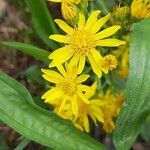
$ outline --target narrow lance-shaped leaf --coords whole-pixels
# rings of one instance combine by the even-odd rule
[[[44,0],[26,0],[26,2],[30,10],[30,11],[32,18],[32,23],[35,30],[38,35],[43,41],[46,44],[53,50],[59,47],[58,46],[55,42],[54,42],[50,40],[49,39],[49,35],[57,32],[57,29],[56,28],[52,17],[48,10],[47,6],[46,5],[46,1]]]
[[[44,62],[49,62],[48,57],[48,52],[40,48],[36,47],[32,45],[22,43],[18,42],[11,42],[1,41],[0,43],[8,47],[14,48],[24,53],[34,57],[39,60],[43,61]]]
[[[57,116],[53,113],[42,109],[37,106],[34,104],[29,92],[18,82],[3,73],[0,73],[0,103],[1,101],[0,108],[0,119],[7,123],[17,131],[26,137],[42,144],[46,146],[51,147],[57,150],[105,150],[104,146],[79,130],[75,128],[71,122],[62,119]]]
[[[124,105],[121,111],[117,121],[117,126],[114,135],[114,143],[115,145],[117,150],[128,150],[132,145],[140,131],[140,128],[144,121],[150,111],[150,38],[150,20],[145,20],[141,22],[133,25],[133,30],[131,38],[130,56],[129,67],[129,76],[125,92],[125,98],[126,100]]]

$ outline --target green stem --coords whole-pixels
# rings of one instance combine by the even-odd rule
[[[102,13],[105,15],[109,13],[109,11],[106,5],[105,6],[105,2],[102,0],[97,0],[96,3],[96,4],[98,7],[98,8],[102,9]]]
[[[30,140],[26,138],[25,137],[22,141],[14,150],[22,150],[32,141]]]

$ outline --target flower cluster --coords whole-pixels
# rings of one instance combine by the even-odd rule
[[[90,131],[89,122],[89,116],[94,122],[96,126],[98,122],[99,122],[103,123],[103,127],[106,132],[112,132],[115,126],[113,120],[114,117],[116,117],[119,111],[123,101],[123,99],[122,95],[118,95],[116,96],[112,94],[110,90],[107,91],[106,94],[102,94],[96,95],[97,93],[96,94],[97,83],[95,82],[90,86],[88,86],[84,84],[81,83],[85,81],[90,77],[87,74],[77,75],[77,67],[73,66],[70,66],[70,64],[66,64],[65,69],[62,65],[58,67],[59,73],[52,70],[50,70],[42,69],[43,75],[44,78],[48,81],[54,83],[53,87],[45,93],[42,97],[42,99],[45,99],[45,102],[53,106],[55,112],[60,116],[65,119],[71,120],[75,125],[77,127],[88,132]]]
[[[114,14],[117,20],[118,19],[122,21],[126,21],[128,18],[130,13],[132,17],[139,20],[145,19],[150,17],[150,1],[148,0],[133,0],[130,7],[128,6],[122,6],[122,7],[120,6],[115,8],[113,14],[114,12]]]
[[[69,23],[68,20],[74,16],[76,16],[76,13],[73,9],[67,8],[64,11],[64,5],[69,6],[73,5],[76,6],[82,1],[78,0],[50,0],[56,2],[61,2],[62,8],[62,12],[63,16],[67,23],[60,19],[55,19],[56,23],[65,34],[56,34],[50,35],[50,39],[55,41],[61,43],[62,46],[58,49],[57,49],[49,55],[50,62],[49,69],[42,69],[43,74],[43,78],[50,82],[51,85],[49,90],[42,96],[42,99],[53,107],[53,111],[60,116],[65,119],[72,121],[76,127],[87,132],[90,132],[90,126],[89,119],[92,120],[96,127],[99,123],[103,124],[103,128],[106,132],[111,133],[115,127],[114,118],[118,115],[119,111],[124,99],[122,94],[117,94],[112,92],[111,87],[103,88],[105,89],[98,90],[100,86],[99,81],[103,81],[102,77],[117,67],[118,62],[117,61],[116,54],[110,53],[110,49],[124,45],[125,41],[117,39],[117,35],[113,35],[122,27],[118,25],[113,25],[109,27],[105,25],[108,21],[111,16],[110,13],[103,17],[100,10],[96,10],[91,12],[87,18],[83,11],[78,12],[78,17],[77,21],[74,25]],[[89,72],[87,68],[91,68]]]
[[[119,6],[114,8],[113,13],[114,18],[112,22],[115,24],[117,23],[122,25],[127,31],[129,31],[131,30],[130,26],[135,22],[145,19],[150,18],[150,1],[148,0],[133,0],[130,6]],[[130,37],[129,33],[125,31],[127,33],[122,36],[122,39],[127,42],[125,43],[127,44],[119,46],[117,49],[112,52],[112,54],[116,56],[118,61],[118,63],[117,74],[123,79],[127,78],[129,70],[128,71],[129,65],[129,51],[130,41]]]

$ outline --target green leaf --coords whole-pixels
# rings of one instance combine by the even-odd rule
[[[47,8],[45,0],[27,0],[26,2],[30,10],[32,18],[32,23],[35,30],[38,35],[43,41],[46,44],[52,49],[54,50],[54,49],[58,48],[57,44],[54,42],[50,40],[49,39],[49,35],[55,33],[57,33],[57,29],[56,28],[52,17],[48,10],[48,8]]]
[[[0,43],[8,47],[14,48],[24,53],[34,57],[37,59],[38,59],[44,62],[49,62],[48,57],[48,52],[40,48],[36,47],[32,45],[22,43],[18,42],[11,42],[1,41]]]
[[[117,150],[128,150],[131,146],[140,132],[140,128],[144,121],[150,111],[150,92],[149,94],[150,88],[150,58],[149,60],[150,54],[150,39],[149,41],[150,35],[150,20],[145,20],[141,22],[133,25],[133,31],[131,37],[131,42],[129,64],[130,64],[129,69],[129,75],[125,92],[125,96],[126,100],[124,105],[117,120],[117,126],[114,135],[114,143],[116,147]]]
[[[150,142],[150,116],[148,116],[148,117],[143,124],[141,128],[140,135],[141,135],[144,140],[145,138],[145,141]]]
[[[103,150],[105,149],[102,144],[101,144],[79,130],[75,128],[71,122],[62,119],[57,116],[53,113],[42,109],[34,104],[29,92],[18,82],[3,73],[0,73],[0,88],[3,90],[0,90],[0,116],[1,120],[2,120],[8,124],[21,134],[26,137],[42,144],[46,146],[51,147],[57,150]]]

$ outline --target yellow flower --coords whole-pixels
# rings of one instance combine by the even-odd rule
[[[134,18],[139,19],[145,19],[150,17],[150,2],[147,0],[133,0],[132,4],[131,5],[131,13]]]
[[[60,111],[61,103],[61,101],[57,101],[54,103],[53,104],[54,110],[53,111],[58,115],[64,119],[69,120],[73,120],[74,119],[74,115],[72,109],[71,103],[70,100],[68,100],[61,109]]]
[[[57,2],[61,3],[61,11],[64,18],[64,19],[69,20],[71,20],[76,17],[78,12],[78,8],[75,6],[80,3],[80,0],[48,0],[53,2]]]
[[[55,85],[42,96],[42,99],[45,99],[45,102],[54,105],[60,105],[59,112],[63,108],[65,104],[69,101],[71,102],[73,114],[77,115],[78,113],[78,107],[77,100],[79,96],[85,103],[89,103],[89,100],[84,96],[83,91],[84,93],[87,89],[88,91],[88,86],[80,84],[83,82],[87,80],[89,76],[90,75],[84,74],[77,76],[77,70],[76,66],[72,66],[69,64],[70,65],[66,65],[65,70],[64,67],[62,65],[58,66],[59,73],[55,71],[51,70],[42,69],[43,74],[43,78],[44,78],[48,81],[54,84]]]
[[[111,118],[106,118],[103,124],[103,129],[108,133],[113,133],[111,132],[115,129],[115,125],[112,118],[110,117]]]
[[[119,61],[118,75],[123,78],[127,78],[128,74],[128,69],[129,71],[128,67],[129,69],[129,47],[125,46],[127,47],[124,46],[122,46],[117,49],[119,50],[115,50],[114,53],[115,54],[116,52],[116,55]]]
[[[118,72],[118,75],[123,78],[127,78],[128,77],[129,69],[129,50],[126,50],[123,55],[122,57],[121,64],[121,68]]]
[[[84,131],[88,132],[90,131],[89,122],[89,117],[94,121],[95,125],[97,125],[97,121],[104,123],[102,122],[104,122],[104,118],[103,113],[100,107],[101,106],[101,102],[99,100],[95,99],[92,98],[92,97],[95,93],[96,88],[97,86],[95,82],[91,87],[91,89],[85,93],[85,96],[89,99],[90,103],[88,104],[84,102],[84,101],[79,98],[78,101],[78,108],[79,110],[78,117],[77,117],[73,120],[73,124],[74,123],[76,127],[80,128],[82,130],[86,130]]]
[[[125,21],[127,17],[129,14],[129,8],[130,7],[126,6],[121,7],[119,6],[115,8],[114,11],[115,18],[121,20],[121,21]]]
[[[110,133],[114,130],[115,126],[115,125],[113,121],[114,117],[118,117],[117,116],[123,103],[124,98],[123,95],[124,94],[113,95],[111,90],[107,90],[105,94],[100,96],[100,100],[99,100],[101,104],[100,107],[104,115],[104,119],[103,128],[106,132]]]
[[[71,108],[71,103],[68,101],[61,110],[60,112],[59,109],[60,106],[56,106],[54,110],[58,115],[65,119],[68,119],[72,121],[76,127],[87,132],[91,131],[90,130],[89,123],[89,117],[94,121],[95,125],[97,125],[97,121],[101,122],[105,122],[104,121],[103,113],[100,107],[101,103],[100,101],[95,99],[91,99],[91,97],[95,94],[96,86],[97,86],[96,81],[85,93],[85,95],[89,100],[90,103],[88,104],[83,101],[81,97],[79,97],[77,98],[78,110],[78,115],[76,116],[74,116],[72,111]]]
[[[103,57],[102,64],[102,68],[103,72],[107,74],[109,70],[114,70],[112,69],[116,68],[117,64],[117,61],[115,56],[111,55],[105,55],[107,56]]]
[[[99,30],[103,28],[102,27],[108,20],[110,18],[110,14],[107,15],[99,19],[98,18],[100,11],[98,10],[92,12],[87,21],[85,21],[85,17],[81,12],[79,15],[79,20],[78,25],[73,28],[60,19],[56,19],[55,21],[58,25],[67,35],[63,35],[57,34],[51,35],[50,38],[58,42],[64,43],[66,45],[65,46],[59,49],[58,49],[49,55],[49,59],[53,60],[51,64],[50,63],[50,67],[53,67],[63,63],[70,59],[71,59],[69,63],[78,65],[78,73],[81,73],[83,70],[85,65],[86,57],[87,57],[91,65],[93,70],[98,77],[101,77],[102,73],[102,57],[100,53],[96,49],[97,46],[108,47],[116,47],[126,43],[125,42],[117,39],[114,39],[110,38],[106,39],[106,38],[111,36],[115,33],[120,29],[120,25],[115,25],[103,30],[99,32]]]
[[[130,37],[128,34],[127,36],[123,36],[123,38],[126,42],[128,44],[124,45],[123,45],[119,47],[118,48],[117,50],[113,51],[113,54],[116,56],[119,63],[117,64],[119,64],[118,67],[118,75],[123,78],[127,78],[128,74],[129,62],[129,51]]]
[[[61,6],[62,16],[63,16],[65,20],[71,20],[75,18],[78,12],[77,9],[76,5],[72,4],[64,3],[63,2]]]

